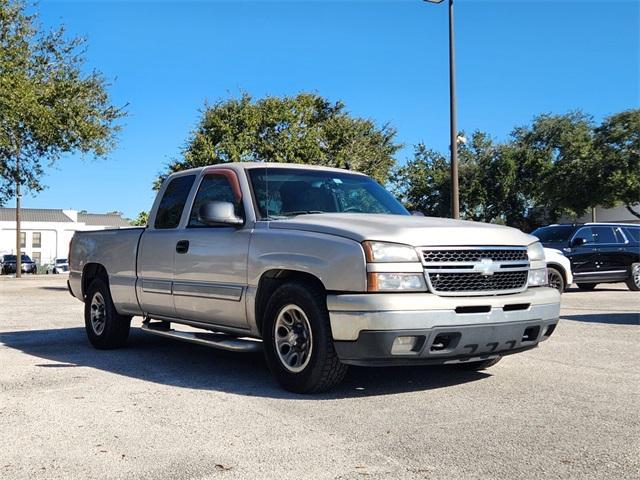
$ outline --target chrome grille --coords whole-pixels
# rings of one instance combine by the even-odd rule
[[[436,273],[430,274],[430,282],[436,292],[482,292],[493,291],[516,290],[521,289],[526,283],[528,275],[528,271],[519,271],[515,272],[499,272],[489,276],[476,273]]]
[[[528,277],[529,263],[526,247],[489,247],[457,247],[427,248],[421,249],[422,258],[425,271],[425,277],[430,290],[434,293],[445,296],[468,295],[488,295],[514,293],[522,291],[526,289]]]
[[[455,250],[427,250],[423,251],[423,259],[425,263],[436,262],[476,262],[484,258],[489,258],[495,261],[514,261],[519,260],[528,261],[527,250],[523,249],[514,250],[510,249],[482,250],[477,249],[475,250],[465,249]]]

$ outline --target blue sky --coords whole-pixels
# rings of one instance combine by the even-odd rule
[[[448,144],[448,90],[447,7],[414,0],[383,1],[304,1],[98,2],[42,1],[39,8],[44,26],[65,24],[72,35],[84,35],[88,39],[87,66],[101,70],[113,83],[111,91],[115,104],[130,104],[117,147],[105,161],[68,156],[46,171],[47,191],[24,198],[24,207],[85,209],[94,212],[118,210],[131,218],[150,207],[154,195],[150,184],[168,161],[177,157],[205,101],[236,96],[245,90],[255,96],[292,94],[310,90],[334,100],[342,99],[353,114],[374,119],[379,125],[388,122],[398,128],[398,140],[406,145],[397,157],[401,163],[411,156],[412,145],[421,141],[444,152]],[[525,1],[456,0],[456,32],[459,129],[482,129],[503,140],[514,126],[528,123],[535,114],[582,109],[598,118],[639,105],[640,7],[639,1]]]

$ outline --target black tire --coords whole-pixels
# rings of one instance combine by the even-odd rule
[[[560,293],[564,292],[566,287],[564,277],[561,271],[552,267],[548,267],[548,278],[549,284],[552,288],[556,288]]]
[[[120,347],[124,345],[128,337],[130,329],[131,317],[118,314],[113,303],[108,286],[102,279],[95,279],[89,286],[85,300],[85,307],[84,312],[86,333],[91,344],[98,349],[111,349]],[[92,310],[98,314],[98,318],[94,321],[92,319]]]
[[[319,287],[309,283],[285,283],[274,292],[267,305],[262,329],[265,356],[268,367],[282,387],[289,391],[297,393],[315,393],[329,390],[342,381],[347,371],[347,366],[340,363],[334,348],[326,302],[325,292]],[[311,342],[304,342],[304,345],[312,345],[308,355],[301,354],[299,358],[307,358],[306,364],[296,366],[302,370],[295,372],[291,371],[284,363],[276,345],[276,328],[280,314],[296,307],[303,313],[311,330]],[[298,347],[289,347],[293,352]]]
[[[629,278],[625,282],[630,291],[640,291],[640,263],[635,263],[631,265],[631,269]]]
[[[589,291],[594,290],[597,284],[595,283],[577,283],[577,287],[581,290]]]
[[[502,358],[500,355],[496,358],[482,361],[466,362],[452,365],[459,370],[470,371],[477,371],[484,370],[493,366],[499,362]]]

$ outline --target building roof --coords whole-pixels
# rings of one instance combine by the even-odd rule
[[[99,226],[122,227],[128,227],[132,225],[120,216],[120,214],[112,213],[103,214],[83,213],[78,213],[78,222],[82,222],[89,226]]]
[[[72,222],[72,219],[65,214],[62,209],[44,209],[20,208],[21,217],[21,221],[32,222]],[[16,217],[16,208],[0,208],[0,221],[15,221]]]
[[[69,223],[74,222],[74,218],[71,217],[61,209],[43,209],[21,208],[21,221],[28,222],[62,222]],[[132,225],[120,216],[122,214],[114,213],[101,214],[89,213],[83,213],[77,212],[77,222],[84,223],[88,226],[119,227],[128,227]],[[15,222],[15,208],[0,208],[0,221],[4,221]],[[75,213],[74,211],[68,211],[71,215]]]

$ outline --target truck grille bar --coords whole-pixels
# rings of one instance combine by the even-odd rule
[[[443,296],[496,295],[521,292],[525,290],[527,286],[529,263],[526,247],[494,247],[456,247],[424,248],[420,249],[427,284],[431,292]]]

